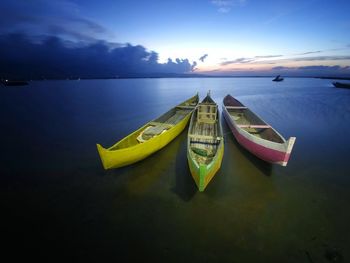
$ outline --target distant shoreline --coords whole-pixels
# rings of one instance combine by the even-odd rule
[[[142,79],[165,78],[273,78],[276,76],[221,76],[204,75],[196,74],[164,74],[166,75],[160,74],[152,74],[148,75],[130,75],[111,77],[83,77],[79,78],[79,77],[55,78],[49,78],[51,77],[45,78],[46,77],[38,78],[32,78],[28,79],[22,78],[8,78],[9,80],[14,81],[29,81],[52,80],[82,80],[105,79]],[[343,80],[350,80],[350,77],[341,77],[323,76],[319,77],[315,76],[282,76],[285,78],[316,78],[320,79]],[[1,78],[2,80],[7,78]]]

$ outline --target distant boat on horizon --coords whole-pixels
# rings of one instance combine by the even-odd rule
[[[285,79],[279,76],[281,75],[279,75],[275,77],[272,81],[276,81],[277,82],[282,81]]]
[[[333,82],[333,85],[338,88],[346,88],[350,89],[350,83],[338,82]]]
[[[13,80],[3,79],[5,80],[1,80],[1,83],[5,86],[23,86],[28,85],[28,82],[23,80]]]

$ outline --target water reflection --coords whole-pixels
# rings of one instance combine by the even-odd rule
[[[191,175],[187,162],[187,128],[177,139],[180,143],[176,156],[175,180],[175,185],[171,190],[178,195],[182,200],[187,202],[191,200],[198,191],[197,187]]]
[[[226,122],[223,116],[221,120],[222,123],[223,131],[225,135],[225,141],[228,147],[229,146],[230,146],[232,151],[239,151],[239,153],[245,157],[249,163],[254,165],[260,172],[261,173],[266,176],[270,176],[272,174],[273,166],[273,165],[258,158],[252,154],[240,145],[235,138]],[[243,161],[242,162],[246,164],[243,165],[249,165],[249,164]],[[232,147],[233,144],[236,147]],[[233,158],[231,157],[226,157],[229,158]],[[230,155],[232,154],[227,154]]]
[[[348,170],[350,111],[350,92],[332,88],[327,80],[287,78],[279,87],[273,86],[270,78],[213,78],[208,79],[84,80],[78,82],[58,81],[32,82],[27,89],[0,89],[0,105],[5,129],[1,129],[5,166],[1,166],[2,205],[5,209],[8,229],[15,229],[29,237],[37,236],[36,245],[46,250],[54,238],[57,250],[69,247],[69,252],[81,260],[104,257],[118,261],[123,257],[149,261],[153,259],[176,262],[187,261],[190,254],[192,262],[214,261],[227,262],[296,262],[348,260],[349,237],[346,233],[350,219],[350,213],[346,208],[350,199]],[[225,152],[221,168],[203,193],[199,193],[189,171],[186,156],[186,130],[165,148],[146,159],[133,165],[108,171],[103,170],[95,146],[96,141],[109,146],[168,109],[199,91],[202,99],[209,88],[218,105],[227,93],[234,95],[285,136],[297,135],[297,143],[287,167],[273,166],[260,160],[239,146],[222,118],[222,124],[225,134]],[[15,239],[10,231],[4,236]]]

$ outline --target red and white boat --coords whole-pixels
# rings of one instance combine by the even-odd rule
[[[283,166],[287,166],[296,137],[291,137],[287,140],[268,124],[258,116],[236,99],[229,95],[227,95],[223,101],[223,113],[226,121],[237,141],[245,148],[257,157],[270,163],[278,164]]]

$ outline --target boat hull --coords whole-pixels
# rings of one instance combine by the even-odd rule
[[[206,98],[200,103],[198,105],[196,109],[193,113],[191,119],[188,131],[187,146],[187,158],[190,171],[193,178],[200,192],[203,192],[218,171],[220,169],[224,153],[224,141],[220,118],[220,113],[219,115],[217,105],[208,94]],[[207,157],[209,156],[200,154],[194,145],[198,143],[201,144],[216,145],[211,150],[215,150],[215,155],[212,157]],[[211,108],[204,112],[200,109],[202,106]],[[211,119],[208,119],[208,115],[212,115]],[[215,109],[215,113],[211,110]],[[214,114],[216,117],[212,118]]]
[[[192,176],[200,192],[203,192],[209,183],[218,171],[220,169],[223,157],[224,151],[224,146],[222,142],[218,150],[217,154],[213,161],[208,165],[202,165],[204,164],[199,165],[194,161],[188,149],[187,153],[187,157],[190,170]]]
[[[164,147],[169,143],[182,132],[188,123],[192,113],[192,110],[181,120],[175,125],[169,129],[162,133],[152,138],[141,143],[137,143],[131,146],[118,149],[114,149],[117,145],[126,144],[131,140],[136,142],[136,137],[149,126],[149,123],[140,128],[126,137],[110,148],[106,149],[99,144],[97,144],[97,149],[101,159],[104,169],[108,169],[117,168],[132,164],[142,160]]]
[[[239,144],[254,155],[263,160],[270,163],[279,165],[286,166],[290,158],[291,152],[295,141],[295,137],[292,137],[287,141],[284,140],[284,143],[278,143],[259,138],[255,136],[250,134],[244,130],[238,127],[232,119],[230,115],[225,106],[223,106],[223,113],[225,120],[233,134]]]

